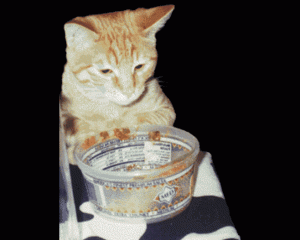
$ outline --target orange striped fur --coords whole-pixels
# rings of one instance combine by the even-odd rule
[[[169,18],[174,8],[173,4],[147,9],[139,8],[134,11],[130,10],[75,18],[64,25],[67,45],[67,61],[63,75],[61,99],[62,115],[70,164],[76,164],[72,155],[75,142],[81,140],[105,130],[143,124],[150,124],[173,125],[175,118],[175,113],[171,103],[162,91],[156,79],[152,78],[156,66],[157,56],[155,35]]]

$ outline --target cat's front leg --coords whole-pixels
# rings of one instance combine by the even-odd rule
[[[66,138],[68,147],[67,150],[69,161],[70,164],[77,165],[73,154],[76,144],[80,142],[81,143],[85,143],[86,141],[86,145],[93,145],[93,136],[95,136],[101,131],[95,131],[95,130],[90,124],[85,121],[81,119],[77,119],[75,126],[76,131],[75,133],[71,135],[67,135]]]
[[[158,111],[154,111],[137,114],[137,120],[138,124],[150,124],[161,125],[165,125],[172,126],[174,122],[175,118],[172,118],[174,117],[168,115],[165,111],[157,110]]]

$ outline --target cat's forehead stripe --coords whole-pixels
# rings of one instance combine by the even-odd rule
[[[115,50],[111,47],[109,49],[109,53],[111,53],[114,57],[116,65],[118,65],[119,64],[118,57]],[[109,56],[108,59],[109,60],[110,60]]]

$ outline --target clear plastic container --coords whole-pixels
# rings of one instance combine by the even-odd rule
[[[100,133],[96,136],[93,136],[83,142],[78,142],[74,151],[74,157],[83,174],[90,201],[94,208],[95,213],[115,220],[119,220],[127,222],[135,222],[142,219],[149,223],[162,221],[175,216],[186,209],[191,201],[194,189],[195,180],[194,171],[194,164],[197,158],[199,151],[199,143],[197,139],[189,133],[177,128],[167,126],[153,125],[145,125],[134,128],[116,129],[109,131]]]

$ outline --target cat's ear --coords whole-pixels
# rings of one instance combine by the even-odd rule
[[[137,9],[135,12],[135,19],[136,23],[141,30],[143,35],[148,38],[155,40],[155,34],[164,26],[166,22],[170,17],[173,11],[175,6],[173,5],[165,5],[167,6],[163,6],[147,9]]]
[[[93,41],[94,40],[98,38],[98,35],[94,32],[87,28],[81,25],[74,23],[67,23],[64,25],[65,35],[68,48],[69,47],[78,47],[84,49],[88,47]]]

